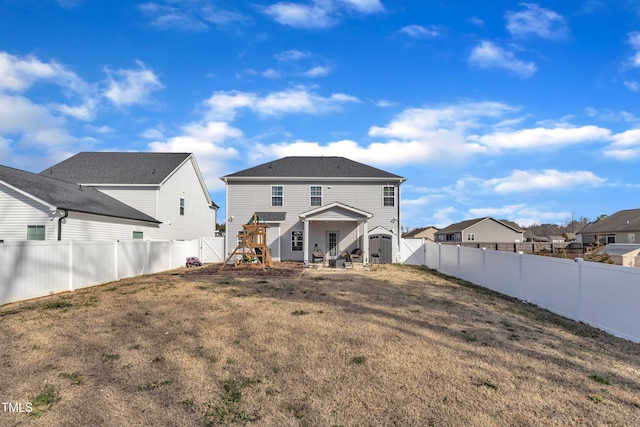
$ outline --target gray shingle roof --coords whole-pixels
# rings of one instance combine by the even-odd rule
[[[157,185],[162,183],[191,153],[163,153],[141,152],[81,152],[41,172],[41,175],[74,183],[97,184],[128,184]]]
[[[475,224],[483,221],[487,219],[500,223],[507,227],[519,232],[524,231],[516,223],[506,220],[497,220],[493,218],[489,217],[481,217],[483,218],[472,219],[453,224],[443,229],[437,231],[436,234],[440,234],[457,232],[461,232]]]
[[[619,211],[607,217],[598,220],[585,226],[580,232],[582,234],[588,234],[608,232],[613,232],[636,231],[640,230],[640,209],[630,209]]]
[[[93,188],[80,186],[80,185],[4,166],[0,165],[0,180],[33,196],[57,208],[86,213],[158,223],[159,221]]]
[[[291,156],[269,162],[222,177],[223,178],[260,177],[301,178],[386,178],[394,180],[406,180],[402,177],[343,157],[323,157],[301,156],[302,157]]]
[[[268,222],[284,222],[286,218],[286,212],[256,212],[256,213],[263,221]]]
[[[484,220],[488,218],[488,217],[481,218],[468,220],[457,223],[452,224],[442,229],[438,230],[435,234],[441,234],[457,232],[461,232],[471,226]]]

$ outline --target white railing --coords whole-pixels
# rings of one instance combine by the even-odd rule
[[[154,241],[140,240],[118,241],[6,241],[0,244],[0,305],[82,288],[136,276],[174,269],[185,265],[186,257],[198,255],[203,262],[224,262],[219,256],[224,254],[224,240],[221,236],[214,238],[203,238],[187,241]]]
[[[570,319],[586,323],[622,338],[635,342],[640,342],[640,311],[637,306],[640,299],[640,268],[618,266],[584,261],[580,258],[573,260],[439,244],[427,240],[413,239],[403,239],[401,243],[402,263],[421,265],[542,307]]]

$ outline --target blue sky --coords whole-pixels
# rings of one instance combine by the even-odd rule
[[[444,226],[466,219],[487,216],[512,220],[526,226],[536,223],[558,223],[640,207],[640,0],[572,0],[535,2],[456,0],[303,0],[299,1],[111,0],[0,0],[0,164],[37,172],[80,151],[167,151],[194,152],[214,201],[224,209],[224,187],[219,177],[280,157],[296,155],[339,155],[407,177],[402,187],[403,227]]]

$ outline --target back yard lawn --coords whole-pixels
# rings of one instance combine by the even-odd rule
[[[169,426],[247,425],[266,426],[443,426],[640,425],[640,346],[517,301],[420,268],[393,265],[372,271],[314,270],[269,276],[233,275],[233,271],[208,275],[204,269],[175,271],[116,282],[68,294],[0,307],[0,426],[164,425]]]

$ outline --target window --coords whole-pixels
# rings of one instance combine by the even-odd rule
[[[271,189],[271,206],[283,206],[283,186],[272,186]]]
[[[303,231],[292,231],[292,237],[291,244],[292,242],[291,250],[294,252],[299,252],[303,251]]]
[[[185,206],[185,200],[184,198],[180,198],[180,207],[179,212],[181,216],[184,216]]]
[[[391,207],[395,206],[395,187],[391,186],[387,186],[383,187],[383,206],[387,207]]]
[[[137,231],[133,231],[132,239],[143,239],[143,232]]]
[[[310,206],[322,206],[322,187],[320,186],[311,186],[310,189]]]
[[[475,234],[473,233],[468,233],[467,236],[467,241],[475,241]]]
[[[41,225],[28,225],[27,228],[27,240],[45,240],[45,226]]]

